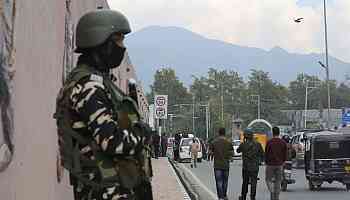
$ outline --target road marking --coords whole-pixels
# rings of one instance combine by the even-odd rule
[[[180,186],[181,189],[184,195],[184,200],[191,200],[191,199],[188,194],[180,180],[173,167],[170,163],[170,161],[168,161],[168,164],[171,169],[171,170],[176,178],[177,181]]]
[[[215,195],[211,190],[206,187],[208,186],[204,186],[206,185],[202,183],[199,178],[186,167],[185,166],[184,164],[180,164],[182,168],[186,170],[193,178],[198,184],[201,187],[214,199],[217,199],[216,193]]]

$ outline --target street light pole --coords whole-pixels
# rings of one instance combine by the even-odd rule
[[[193,94],[192,101],[193,99],[193,103],[192,106],[193,104],[192,109],[193,107],[192,112],[192,131],[195,136],[194,130],[195,128],[195,97]]]
[[[326,66],[320,61],[318,62],[326,71],[326,75],[327,91],[328,104],[327,119],[327,127],[329,130],[330,126],[330,91],[329,76],[329,68]]]
[[[221,89],[221,119],[224,124],[224,107],[223,109],[224,105],[223,107],[224,102],[223,93],[223,88],[222,83],[220,83]]]
[[[328,107],[327,124],[327,128],[330,129],[330,96],[330,92],[329,75],[329,70],[328,53],[328,41],[327,24],[327,13],[326,4],[326,0],[323,1],[324,5],[324,19],[325,37],[325,43],[326,59],[326,63],[325,70],[326,68],[327,89],[328,103]]]
[[[306,85],[305,98],[305,103],[304,118],[304,127],[306,130],[307,124],[307,111],[308,97],[308,81],[306,81]]]
[[[260,95],[258,95],[258,119],[262,118],[261,117],[261,112],[260,108],[261,104],[260,103]]]

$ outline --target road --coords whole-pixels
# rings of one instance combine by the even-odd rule
[[[288,185],[288,189],[286,192],[282,192],[280,198],[282,200],[309,200],[313,199],[318,200],[350,200],[350,192],[346,192],[345,186],[339,183],[327,184],[329,183],[324,183],[320,191],[312,191],[308,190],[308,186],[302,168],[294,171],[294,176],[296,180],[296,184]],[[198,185],[204,188],[214,200],[216,196],[216,189],[214,176],[213,169],[213,162],[202,161],[204,162],[199,163],[197,168],[191,169],[188,163],[181,164],[184,171],[191,172],[190,174],[194,176],[192,179],[195,180]],[[242,180],[241,175],[241,160],[235,160],[231,165],[230,171],[228,191],[228,195],[229,199],[236,200],[240,194]],[[257,200],[269,200],[269,193],[265,184],[264,177],[264,167],[261,167],[259,175],[260,181],[258,182],[257,195]]]

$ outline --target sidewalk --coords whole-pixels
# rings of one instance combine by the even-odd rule
[[[161,157],[158,159],[152,159],[152,163],[154,176],[152,180],[153,195],[154,199],[155,200],[188,200],[190,199],[187,194],[187,193],[184,188],[177,176],[174,170],[168,160],[168,158]]]

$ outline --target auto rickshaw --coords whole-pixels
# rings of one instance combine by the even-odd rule
[[[308,181],[310,190],[320,189],[322,184],[325,182],[331,183],[335,181],[339,182],[345,185],[347,190],[350,191],[350,134],[332,132],[328,131],[323,131],[318,133],[311,133],[304,137],[305,147],[305,174]]]

